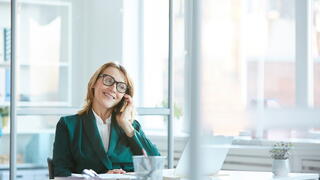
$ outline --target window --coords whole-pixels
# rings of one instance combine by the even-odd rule
[[[313,67],[314,74],[313,79],[314,77],[314,106],[318,108],[320,107],[320,1],[316,0],[314,0],[313,3],[312,16],[313,14],[312,35],[312,51],[313,63],[314,69]]]
[[[318,91],[318,66],[317,53],[313,64],[314,75],[308,78],[314,82],[314,89],[303,88],[296,89],[296,87],[304,87],[304,84],[297,84],[297,80],[303,78],[307,73],[300,64],[308,61],[304,58],[296,60],[296,26],[297,20],[295,14],[301,6],[297,7],[294,1],[281,0],[257,2],[253,1],[203,1],[201,40],[203,65],[201,74],[203,78],[202,85],[204,122],[209,131],[218,134],[264,138],[271,139],[305,138],[316,137],[311,133],[312,125],[319,110],[309,108],[313,106],[300,107],[297,97],[307,102],[309,96],[299,92],[312,92],[315,107],[317,107]],[[311,118],[306,121],[303,117]],[[303,34],[298,36],[304,38]],[[298,45],[301,44],[300,38]],[[311,22],[317,23],[317,20]]]
[[[161,108],[168,108],[168,60],[169,38],[169,3],[166,1],[157,0],[138,2],[136,1],[124,0],[123,37],[123,62],[128,69],[134,80],[136,89],[135,98],[135,103],[137,107]],[[175,122],[177,128],[182,129],[185,93],[184,92],[185,72],[184,27],[184,0],[173,1],[173,57],[174,71],[173,69]],[[167,118],[162,118],[163,123],[147,123],[147,118],[142,122],[147,124],[148,129],[166,131]]]

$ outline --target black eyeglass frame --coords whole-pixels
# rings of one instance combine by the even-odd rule
[[[114,84],[115,82],[116,84],[116,88],[119,93],[125,93],[127,92],[129,88],[127,84],[123,82],[116,81],[114,77],[108,74],[99,74],[98,78],[99,77],[102,77],[103,79],[103,84],[107,86],[113,86]],[[109,85],[105,83],[104,78],[106,77],[110,77],[113,81],[113,83]],[[119,84],[124,84],[126,86],[126,90],[123,92],[119,90],[119,86],[120,88]]]

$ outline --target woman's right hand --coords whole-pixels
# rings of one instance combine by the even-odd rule
[[[123,112],[119,113],[116,115],[116,119],[118,124],[122,129],[128,137],[132,137],[134,134],[134,129],[132,125],[134,116],[134,108],[133,101],[131,96],[127,94],[126,93],[123,97],[126,103],[126,107],[125,107]]]
[[[122,169],[111,169],[113,170],[108,170],[107,173],[110,174],[124,174],[127,172]]]

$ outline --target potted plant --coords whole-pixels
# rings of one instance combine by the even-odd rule
[[[290,171],[289,162],[290,151],[292,147],[292,143],[288,142],[278,142],[276,143],[275,143],[270,151],[271,157],[273,159],[272,166],[272,171],[275,176],[287,176]]]
[[[1,119],[0,123],[1,123],[0,127],[4,128],[8,125],[9,113],[9,107],[7,106],[3,106],[5,107],[0,107],[0,121]]]

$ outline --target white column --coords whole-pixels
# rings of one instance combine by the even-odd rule
[[[200,129],[202,120],[200,107],[201,107],[201,57],[201,2],[203,1],[192,0],[192,18],[191,41],[188,43],[192,43],[191,54],[191,59],[189,59],[191,64],[191,85],[190,89],[191,97],[190,106],[191,110],[190,129],[190,145],[191,149],[190,154],[190,164],[189,169],[191,180],[197,180],[201,179],[201,174],[200,172],[201,168],[201,164],[200,160],[201,156],[199,152],[200,152]]]
[[[11,77],[10,92],[10,180],[15,180],[16,178],[16,152],[17,146],[16,139],[17,141],[16,128],[16,76],[16,71],[17,67],[16,62],[16,15],[16,9],[17,5],[16,0],[12,0],[11,3],[11,60],[10,64],[11,64],[10,68],[11,72],[10,79]]]
[[[311,0],[295,0],[295,14],[296,42],[295,47],[296,47],[295,51],[296,59],[295,67],[296,73],[296,105],[299,107],[307,107],[313,105],[313,68],[311,52],[311,12]]]
[[[168,83],[169,90],[168,99],[168,108],[170,109],[170,113],[168,117],[168,168],[173,168],[174,152],[174,134],[173,130],[174,122],[173,124],[174,118],[174,91],[173,86],[174,88],[173,75],[173,67],[174,67],[172,55],[173,51],[173,47],[172,49],[173,43],[172,39],[173,29],[173,4],[172,0],[169,0],[169,30],[168,28],[169,34],[169,39],[168,58],[168,70],[169,68],[168,75],[169,78]]]

